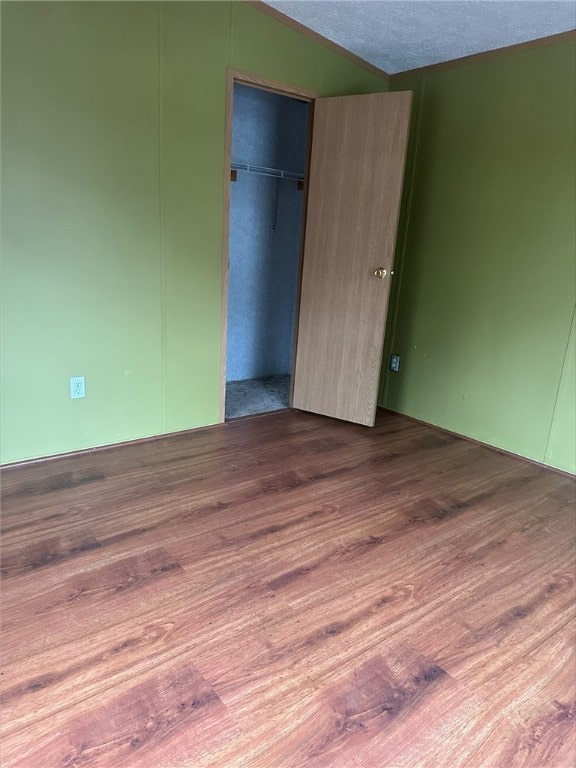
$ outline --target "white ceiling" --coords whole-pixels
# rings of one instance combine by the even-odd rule
[[[570,30],[576,27],[576,0],[267,0],[267,4],[379,68],[390,74],[446,61],[523,42]]]

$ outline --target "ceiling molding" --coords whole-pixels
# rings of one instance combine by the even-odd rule
[[[544,47],[559,42],[576,39],[576,28],[567,31],[482,52],[421,67],[390,74],[379,68],[306,26],[259,0],[242,0],[245,4],[250,6],[338,54],[375,75],[391,83],[409,77],[432,72],[449,70],[455,67],[478,61],[489,60],[524,50]]]
[[[259,0],[242,0],[248,5],[284,24],[315,42],[320,44],[384,80],[388,81],[391,76],[386,72],[332,41],[272,7]]]
[[[478,61],[495,59],[506,55],[524,50],[544,47],[559,42],[571,40],[576,40],[576,30],[570,30],[568,31],[559,33],[491,50],[473,54],[463,57],[404,71],[389,75],[389,79],[391,83],[412,76],[451,69],[455,67]]]

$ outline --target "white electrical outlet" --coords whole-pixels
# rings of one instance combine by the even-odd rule
[[[85,397],[85,377],[83,376],[70,377],[70,396],[72,399],[83,398]]]
[[[391,354],[390,359],[390,370],[394,372],[399,372],[400,364],[400,355],[396,354]]]

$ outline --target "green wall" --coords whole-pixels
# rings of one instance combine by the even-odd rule
[[[225,85],[227,65],[329,95],[387,90],[389,83],[254,9],[240,3],[220,2],[3,2],[2,9],[2,183],[3,214],[1,462],[9,462],[206,425],[218,421]],[[73,374],[86,376],[86,399],[70,400],[68,380]]]
[[[394,81],[391,88],[415,90],[415,109],[412,144],[397,257],[397,281],[385,349],[402,355],[399,374],[384,371],[381,400],[387,407],[527,457],[576,472],[575,437],[574,313],[576,284],[575,233],[575,44],[571,40]]]
[[[238,2],[3,2],[2,7],[2,187],[3,216],[1,457],[8,462],[216,423],[218,417],[225,82],[227,65],[330,95],[387,90],[389,83],[254,9]],[[402,354],[401,373],[383,375],[381,402],[390,408],[570,471],[575,471],[574,338],[574,44],[569,41],[393,82],[394,88],[415,90],[415,106],[386,351]],[[86,375],[87,398],[70,400],[67,381],[71,375]]]
[[[571,330],[566,350],[566,356],[560,381],[554,414],[551,425],[549,438],[546,449],[545,462],[550,465],[576,472],[576,362],[576,339],[575,320],[573,315]]]

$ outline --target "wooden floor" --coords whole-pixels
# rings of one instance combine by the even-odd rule
[[[122,768],[350,768],[572,768],[575,764],[575,549],[574,484],[569,478],[384,412],[373,430],[296,412],[282,412],[159,441],[8,469],[3,474],[3,577],[2,768]]]

